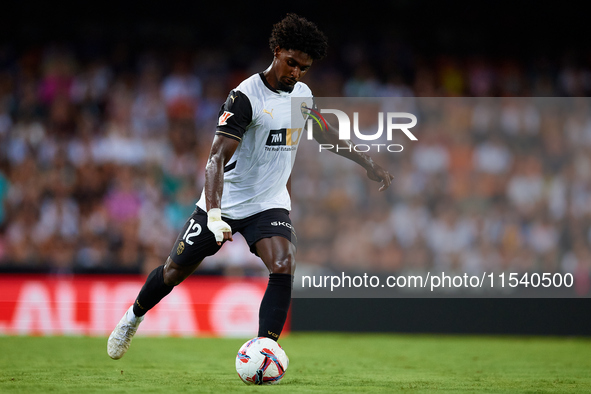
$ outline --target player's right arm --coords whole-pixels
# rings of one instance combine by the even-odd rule
[[[208,215],[208,228],[215,235],[218,245],[227,240],[232,241],[232,234],[230,226],[221,218],[222,209],[221,205],[224,181],[224,173],[227,165],[240,143],[248,125],[252,119],[252,109],[249,99],[244,93],[234,90],[230,94],[220,110],[216,133],[205,170],[205,184],[204,188],[206,207]]]
[[[218,245],[227,240],[233,241],[231,229],[221,218],[221,199],[223,190],[224,176],[224,168],[234,153],[239,143],[235,140],[217,134],[214,138],[205,170],[205,188],[204,186],[206,204],[208,215],[208,228],[215,234]]]

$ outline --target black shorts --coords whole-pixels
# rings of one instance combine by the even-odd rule
[[[207,228],[207,213],[198,206],[185,224],[178,236],[169,256],[177,264],[183,266],[192,265],[200,262],[206,257],[215,254],[222,247],[216,244],[214,234]],[[297,247],[297,237],[289,216],[289,212],[284,209],[274,208],[256,214],[246,218],[237,220],[226,218],[221,218],[231,226],[233,234],[239,231],[246,240],[252,253],[256,254],[255,245],[260,239],[278,236],[288,239],[293,245]]]

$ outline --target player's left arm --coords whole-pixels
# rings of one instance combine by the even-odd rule
[[[314,124],[313,131],[313,138],[320,144],[328,144],[333,146],[328,150],[355,162],[364,168],[367,172],[367,176],[372,180],[383,183],[378,191],[385,191],[391,184],[393,177],[389,172],[373,161],[371,157],[364,153],[355,151],[352,147],[354,142],[347,140],[343,140],[339,139],[338,131],[327,122],[328,130],[324,126],[321,130],[318,125]]]

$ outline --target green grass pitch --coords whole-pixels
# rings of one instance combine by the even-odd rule
[[[544,393],[591,392],[591,338],[505,337],[312,333],[298,333],[287,336],[280,341],[290,358],[290,366],[282,382],[275,386],[246,386],[237,376],[234,366],[236,352],[246,339],[182,338],[135,338],[129,351],[120,361],[111,360],[106,353],[106,338],[62,337],[0,337],[0,393],[98,393],[269,392],[287,393],[296,392],[467,392]]]

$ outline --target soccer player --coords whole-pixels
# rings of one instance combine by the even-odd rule
[[[288,14],[283,20],[274,25],[269,43],[275,57],[268,69],[245,80],[232,90],[220,110],[219,119],[205,171],[205,185],[196,209],[187,221],[180,233],[165,264],[151,272],[133,304],[118,323],[108,340],[108,355],[115,360],[121,358],[128,349],[133,336],[146,313],[194,271],[205,257],[215,254],[225,241],[232,241],[233,232],[240,232],[246,240],[252,252],[260,257],[270,272],[268,285],[260,306],[258,335],[277,340],[282,332],[290,304],[295,261],[296,236],[289,217],[290,201],[287,185],[300,138],[303,133],[305,116],[292,116],[292,98],[301,99],[301,108],[313,108],[312,93],[306,84],[298,82],[308,71],[314,60],[323,58],[327,50],[327,38],[312,22],[294,14]],[[343,149],[335,152],[354,161],[365,169],[369,178],[382,183],[380,190],[388,188],[393,177],[363,153]],[[338,140],[338,132],[331,130],[314,130],[314,138],[319,142],[345,147],[352,142]]]

